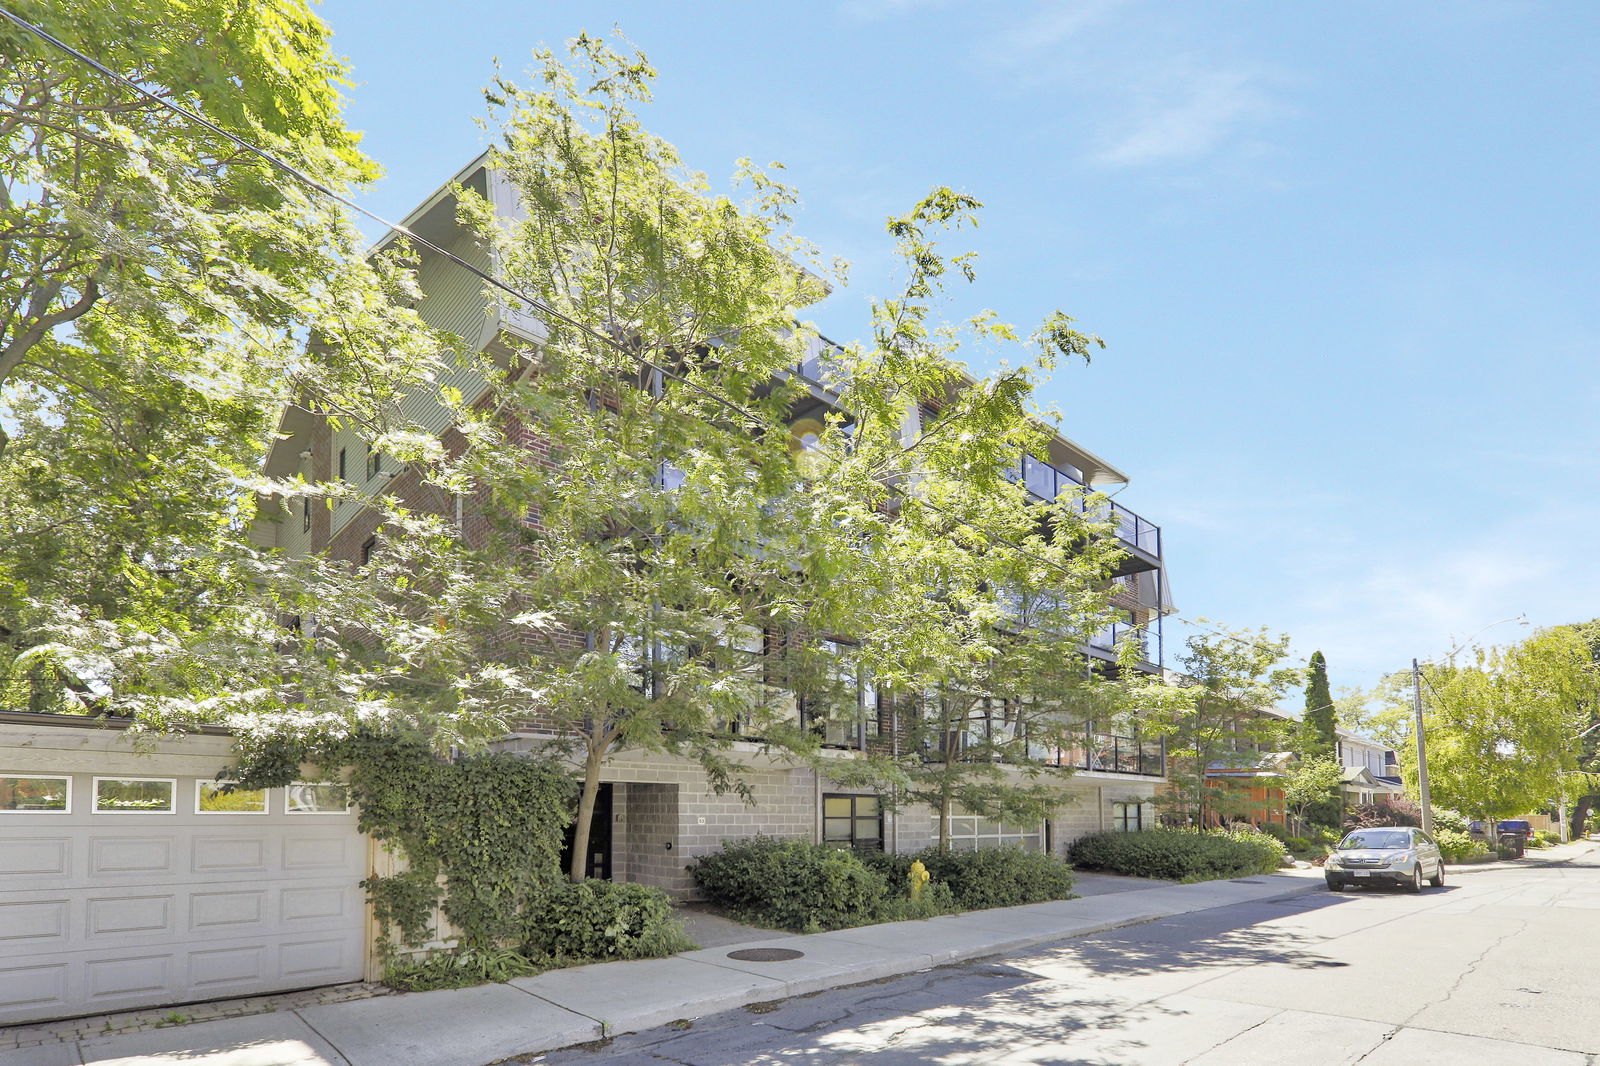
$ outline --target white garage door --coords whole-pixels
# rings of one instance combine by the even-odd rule
[[[261,993],[361,979],[366,917],[358,881],[365,875],[366,847],[340,786],[294,786],[223,797],[203,777],[159,776],[159,755],[146,773],[52,773],[47,766],[13,772],[0,762],[0,1024]]]

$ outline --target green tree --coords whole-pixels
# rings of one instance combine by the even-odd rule
[[[1301,755],[1309,757],[1335,754],[1337,745],[1336,722],[1336,706],[1328,683],[1326,660],[1319,649],[1310,657],[1305,690],[1304,733],[1300,745]]]
[[[361,256],[361,238],[339,207],[230,140],[83,65],[10,21],[0,25],[0,297],[0,623],[0,681],[6,698],[37,709],[69,709],[99,700],[96,659],[107,644],[193,641],[260,582],[242,537],[254,503],[242,482],[252,476],[288,397],[357,418],[373,418],[395,388],[428,373],[435,344],[405,307],[406,275],[394,264]],[[341,118],[344,67],[329,53],[326,28],[300,0],[166,4],[145,0],[92,0],[66,5],[20,0],[11,10],[218,127],[263,146],[333,189],[356,187],[377,175]],[[89,640],[76,650],[63,640],[75,632]],[[308,330],[323,340],[307,354]]]
[[[1283,784],[1285,806],[1298,818],[1303,821],[1336,828],[1340,823],[1342,814],[1339,796],[1343,767],[1337,759],[1330,755],[1301,756],[1291,767]]]
[[[1565,627],[1541,630],[1517,645],[1501,650],[1477,651],[1472,664],[1424,668],[1424,724],[1426,728],[1430,793],[1434,803],[1479,815],[1488,823],[1541,808],[1560,792],[1562,774],[1577,769],[1578,734],[1586,711],[1592,715],[1598,684],[1590,651],[1578,633]],[[1415,756],[1405,747],[1402,758],[1407,780],[1415,780]]]
[[[1288,724],[1271,710],[1286,688],[1300,679],[1300,671],[1279,666],[1287,651],[1288,636],[1271,637],[1265,630],[1201,632],[1188,638],[1178,658],[1182,669],[1172,678],[1153,679],[1134,689],[1131,698],[1147,731],[1166,738],[1169,791],[1160,801],[1170,813],[1199,826],[1244,813],[1229,789],[1212,784],[1207,771],[1257,768],[1264,753],[1280,750],[1287,736]]]

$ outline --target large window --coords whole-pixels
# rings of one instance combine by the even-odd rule
[[[973,815],[952,815],[949,820],[950,838],[952,848],[969,851],[1002,846],[1018,846],[1028,851],[1041,851],[1043,846],[1043,824],[1024,826],[1012,825]]]
[[[879,798],[874,796],[835,794],[823,794],[823,842],[834,846],[875,851],[883,850],[883,815]]]
[[[1147,818],[1147,804],[1139,802],[1118,802],[1113,805],[1113,829],[1125,832],[1142,830],[1148,825],[1153,825],[1153,818]]]

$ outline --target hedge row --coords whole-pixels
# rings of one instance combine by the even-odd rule
[[[1214,830],[1202,833],[1169,829],[1156,829],[1137,832],[1108,832],[1082,837],[1070,847],[1069,857],[1075,866],[1142,877],[1191,882],[1273,872],[1281,866],[1287,854],[1283,844],[1267,834],[1250,829]]]
[[[977,909],[1069,898],[1072,881],[1069,869],[1055,858],[1014,848],[942,853],[932,849],[917,855],[860,854],[804,841],[761,837],[725,843],[721,850],[689,864],[691,876],[712,901],[726,908],[734,917],[760,925],[808,932],[931,916],[963,909]],[[932,879],[915,900],[909,895],[911,863],[920,860]]]

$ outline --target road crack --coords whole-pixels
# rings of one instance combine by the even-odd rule
[[[1402,1026],[1408,1026],[1429,1009],[1446,1002],[1457,992],[1468,977],[1472,976],[1491,953],[1513,937],[1523,934],[1528,928],[1527,919],[1519,919],[1515,928],[1501,935],[1489,944],[1465,967],[1460,971],[1451,985],[1442,996],[1421,1006],[1402,1022]]]

